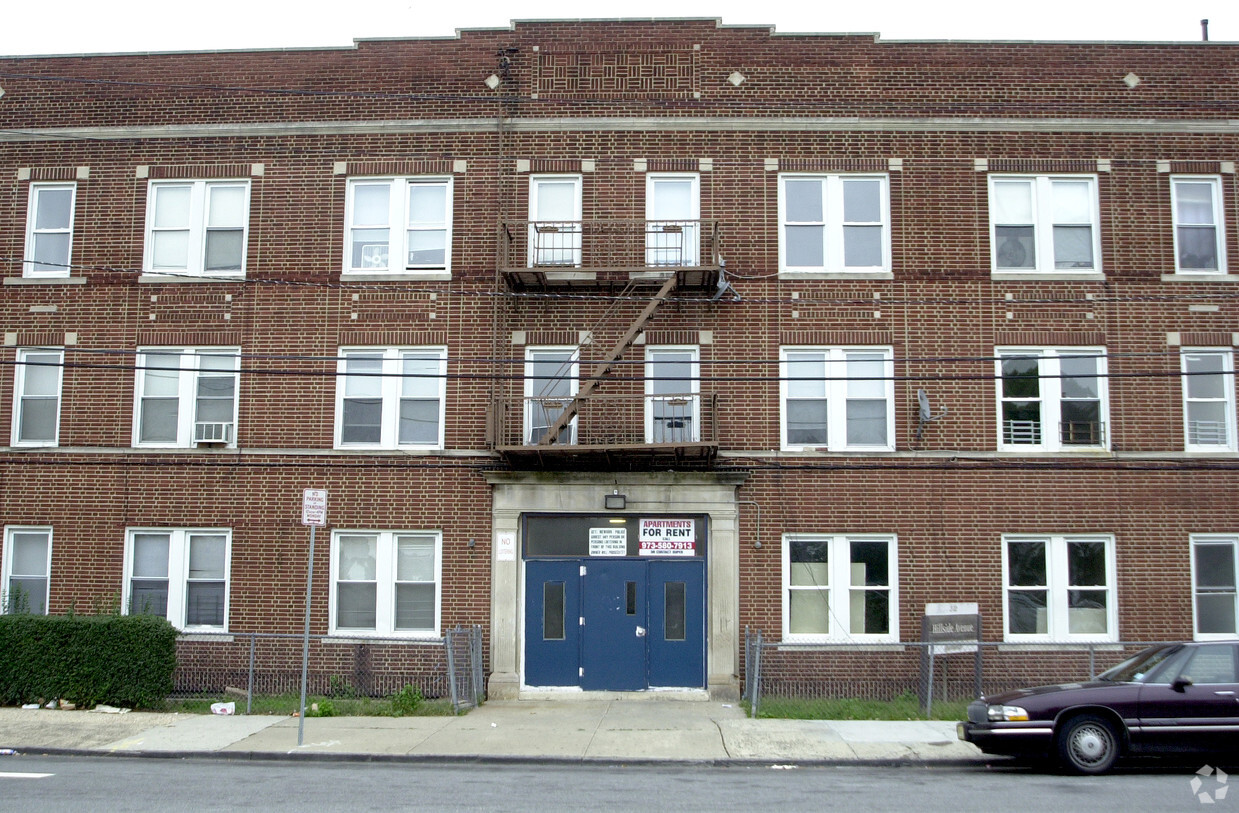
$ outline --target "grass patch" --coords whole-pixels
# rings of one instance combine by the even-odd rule
[[[773,696],[761,698],[758,717],[764,718],[843,720],[966,720],[966,709],[969,701],[934,701],[931,716],[926,717],[922,706],[914,695],[905,695],[889,701],[853,698],[822,698],[818,699],[790,698]]]
[[[390,717],[413,716],[453,716],[455,712],[449,699],[421,700],[415,704],[409,704],[407,695],[398,695],[384,698],[306,695],[307,717],[324,716],[371,716]],[[299,711],[300,693],[287,693],[279,695],[255,695],[250,715],[290,715]],[[169,699],[162,711],[192,714],[209,714],[212,702],[235,701],[238,714],[245,714],[245,697],[214,697]],[[318,706],[317,712],[312,708]]]

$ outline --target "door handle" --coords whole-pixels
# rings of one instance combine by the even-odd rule
[[[1235,691],[1226,690],[1221,690],[1213,692],[1215,695],[1222,696],[1228,696],[1232,697],[1235,695]]]
[[[637,626],[635,632],[636,637],[640,638],[645,637],[647,632],[645,628],[641,626]]]

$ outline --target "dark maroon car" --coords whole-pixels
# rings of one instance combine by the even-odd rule
[[[1233,759],[1239,752],[1239,641],[1166,644],[1147,649],[1088,682],[1023,689],[983,697],[968,706],[968,720],[957,725],[958,738],[976,744],[984,753],[1056,759],[1063,768],[1077,773],[1096,774],[1107,771],[1124,754],[1190,753],[1220,753]]]

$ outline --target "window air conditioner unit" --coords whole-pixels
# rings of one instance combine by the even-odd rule
[[[226,444],[232,442],[234,424],[230,422],[196,422],[194,426],[194,443],[199,444]]]

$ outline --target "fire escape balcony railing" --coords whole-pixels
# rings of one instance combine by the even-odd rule
[[[719,225],[714,220],[635,220],[608,219],[571,221],[503,221],[500,226],[500,269],[511,284],[519,286],[618,282],[620,276],[645,273],[656,279],[659,272],[710,271],[715,273],[686,275],[686,284],[704,287],[717,283],[717,271],[721,266]]]
[[[492,406],[491,446],[502,452],[565,455],[591,451],[619,452],[626,449],[639,453],[650,450],[717,446],[717,392],[648,395],[596,393],[578,402],[575,416],[553,441],[546,437],[557,418],[573,403],[574,396],[559,398],[537,397],[498,399]]]

